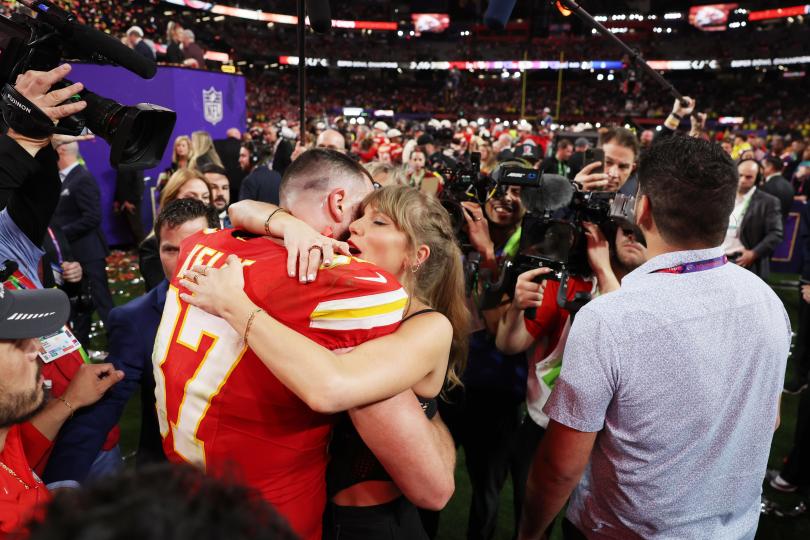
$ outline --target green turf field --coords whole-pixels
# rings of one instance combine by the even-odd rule
[[[464,465],[464,454],[459,452],[456,474],[456,492],[441,516],[438,539],[443,540],[460,540],[466,538],[466,525],[471,492]],[[801,516],[794,518],[770,516],[763,516],[760,522],[757,540],[810,540],[810,512]],[[775,434],[768,467],[778,468],[792,445],[798,396],[785,396],[782,401],[782,425]],[[122,434],[121,445],[125,455],[132,453],[137,443],[139,424],[139,397],[137,393],[128,405],[121,422]],[[132,273],[131,257],[124,256],[121,264],[126,268],[117,272],[111,283],[111,289],[118,305],[132,298],[142,287],[141,283],[129,284]],[[498,540],[510,540],[513,533],[513,503],[511,480],[507,480],[502,493],[497,533],[494,537]],[[770,281],[785,304],[795,328],[797,317],[798,295],[795,287],[787,283],[796,281],[797,277],[790,275],[774,275]],[[765,495],[785,507],[793,506],[803,500],[810,503],[810,495],[779,494],[766,485],[764,491]],[[93,342],[99,349],[104,347],[103,339],[97,339]],[[552,538],[556,540],[561,538],[560,530],[556,527]],[[788,373],[791,373],[789,360]]]

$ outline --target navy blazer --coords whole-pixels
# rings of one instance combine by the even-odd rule
[[[81,165],[77,165],[70,172],[63,183],[58,205],[52,219],[53,223],[60,228],[70,243],[75,259],[82,263],[105,258],[110,253],[101,228],[102,215],[100,189],[91,173]]]
[[[93,462],[100,451],[110,430],[117,424],[126,405],[140,383],[142,390],[142,424],[137,460],[138,464],[165,460],[156,416],[154,390],[155,385],[152,367],[152,355],[156,334],[162,315],[169,283],[165,280],[148,293],[110,311],[108,330],[109,340],[109,361],[118,369],[124,371],[126,377],[117,384],[96,404],[79,410],[61,429],[43,477],[47,483],[63,480],[84,481]]]

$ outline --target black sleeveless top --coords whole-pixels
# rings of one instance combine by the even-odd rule
[[[333,430],[329,451],[331,457],[326,474],[328,495],[330,499],[341,491],[354,485],[367,481],[393,481],[388,473],[360,437],[347,413],[342,413]],[[424,412],[428,419],[432,419],[438,411],[438,406],[436,398],[424,398],[417,396]],[[409,319],[418,315],[435,311],[431,309],[425,309],[417,312],[403,319],[403,323]]]

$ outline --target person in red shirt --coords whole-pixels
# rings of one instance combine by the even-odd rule
[[[7,534],[23,530],[28,520],[35,517],[50,497],[47,489],[35,471],[41,473],[47,461],[54,439],[63,423],[79,408],[96,402],[108,388],[123,378],[123,373],[115,371],[110,364],[84,365],[76,374],[62,397],[49,402],[39,359],[41,341],[35,337],[52,334],[62,329],[70,314],[70,306],[66,295],[61,291],[51,289],[13,291],[0,287],[0,533]]]

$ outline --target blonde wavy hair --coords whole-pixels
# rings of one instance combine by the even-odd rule
[[[450,217],[437,199],[408,186],[389,186],[369,194],[364,200],[361,206],[363,210],[370,206],[391,218],[397,228],[407,236],[409,250],[415,255],[418,246],[427,245],[430,250],[430,255],[415,272],[407,274],[405,286],[410,294],[447,317],[454,329],[446,380],[447,389],[462,385],[461,376],[466,366],[470,328],[470,316],[465,297],[465,283],[462,254],[452,228]]]
[[[179,192],[186,183],[191,180],[198,179],[204,182],[209,188],[209,196],[210,194],[210,187],[204,176],[201,172],[191,168],[180,169],[173,173],[161,191],[160,198],[160,206],[161,208],[170,202],[176,199]]]
[[[191,136],[191,150],[188,167],[192,169],[198,169],[197,163],[199,159],[205,156],[213,163],[220,167],[224,167],[220,158],[214,148],[213,141],[210,134],[205,131],[194,131]]]

